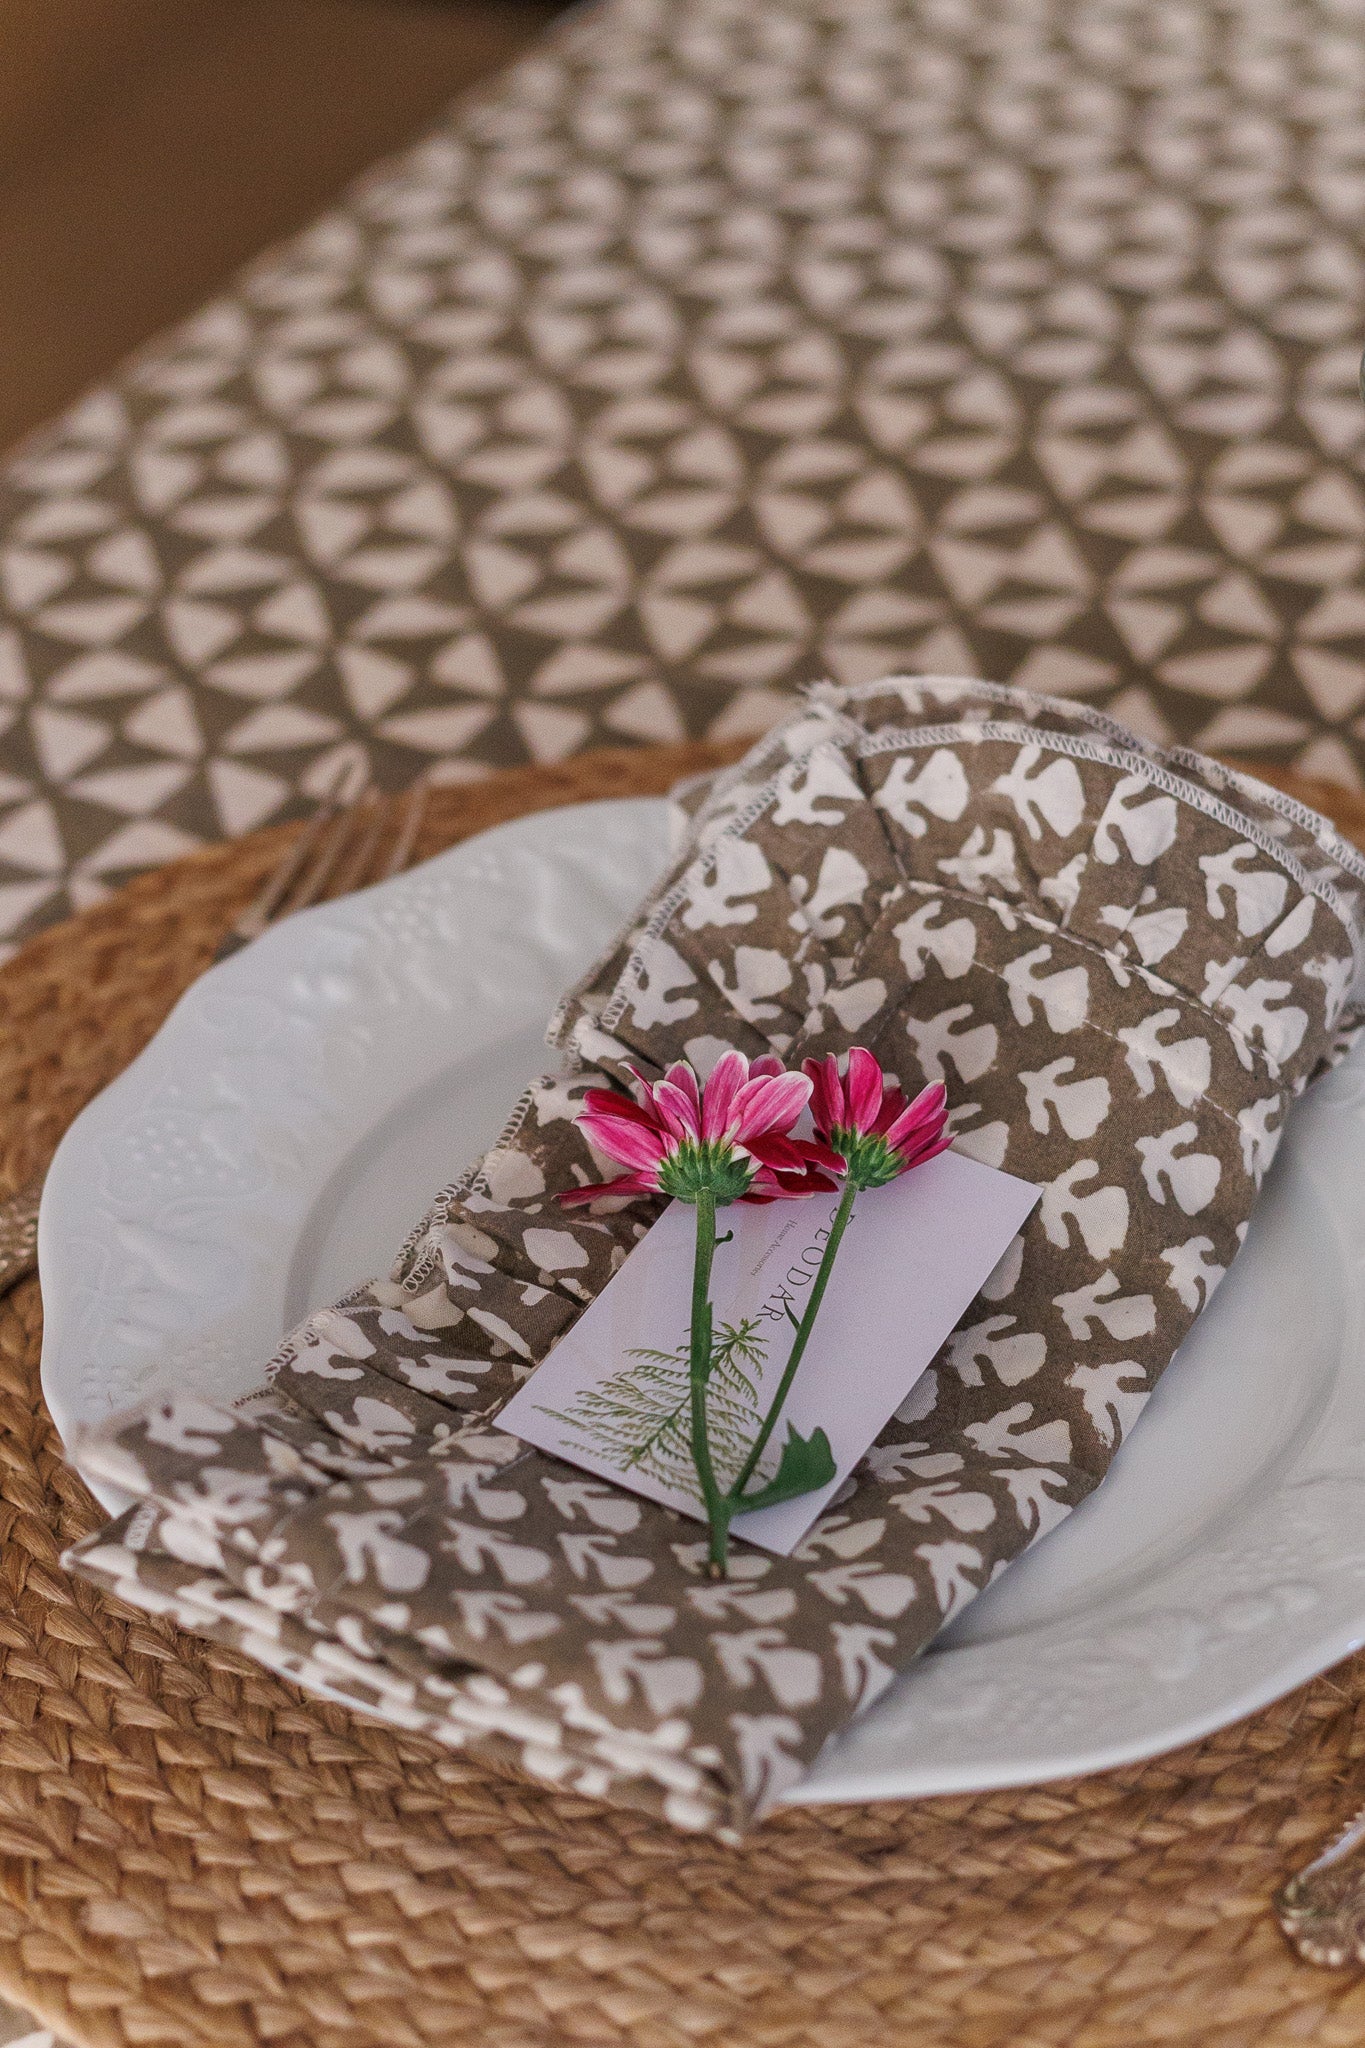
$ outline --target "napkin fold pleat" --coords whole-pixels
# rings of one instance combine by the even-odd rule
[[[1338,1053],[1358,1018],[1361,862],[1322,819],[1244,777],[1146,743],[1083,707],[948,678],[896,678],[850,690],[822,686],[738,766],[683,793],[681,840],[648,904],[558,1009],[549,1034],[568,1066],[528,1089],[490,1152],[436,1197],[386,1277],[307,1320],[277,1354],[260,1397],[232,1412],[190,1393],[149,1404],[82,1447],[82,1463],[136,1495],[140,1504],[71,1553],[72,1568],[321,1692],[459,1746],[512,1759],[554,1786],[652,1806],[680,1826],[735,1833],[770,1809],[976,1593],[1097,1486],[1171,1355],[1235,1258],[1291,1101]],[[729,1581],[707,1581],[699,1525],[522,1445],[495,1426],[499,1409],[609,1280],[659,1213],[658,1201],[563,1211],[557,1192],[603,1177],[574,1116],[586,1090],[722,1052],[835,1053],[867,1043],[907,1089],[947,1082],[958,1149],[1042,1185],[1040,1207],[866,1460],[790,1559],[737,1545]]]

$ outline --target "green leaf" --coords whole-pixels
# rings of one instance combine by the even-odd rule
[[[837,1469],[825,1431],[817,1426],[809,1438],[802,1438],[789,1422],[787,1438],[783,1445],[776,1474],[757,1492],[744,1494],[736,1505],[736,1513],[744,1513],[775,1505],[825,1486],[835,1478]]]

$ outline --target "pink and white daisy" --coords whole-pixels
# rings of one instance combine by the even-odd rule
[[[852,1187],[879,1187],[940,1153],[948,1147],[946,1088],[940,1083],[929,1084],[911,1102],[867,1048],[854,1046],[847,1055],[844,1073],[836,1056],[805,1060],[803,1070],[812,1087],[811,1109],[818,1137],[842,1159]]]
[[[810,1100],[813,1085],[807,1075],[786,1071],[773,1055],[752,1060],[734,1050],[724,1053],[703,1085],[689,1062],[676,1062],[656,1084],[635,1073],[643,1101],[606,1089],[589,1089],[577,1120],[596,1149],[630,1170],[611,1181],[561,1192],[564,1205],[584,1204],[604,1197],[660,1193],[691,1204],[707,1189],[718,1206],[734,1201],[767,1202],[833,1191],[842,1162],[826,1146],[792,1138],[791,1133]]]

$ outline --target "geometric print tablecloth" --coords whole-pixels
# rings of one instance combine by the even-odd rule
[[[1357,781],[1365,758],[1365,511],[1356,371],[1365,320],[1365,7],[1353,0],[609,0],[549,41],[11,460],[0,483],[0,937],[24,934],[153,862],[295,810],[350,756],[384,784],[563,756],[594,742],[737,734],[762,727],[800,683],[921,668],[1017,681],[1105,704],[1138,729]]]

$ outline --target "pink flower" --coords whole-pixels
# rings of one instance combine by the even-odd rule
[[[832,1191],[842,1162],[824,1146],[792,1139],[790,1133],[811,1098],[811,1081],[803,1074],[786,1072],[777,1058],[766,1055],[750,1063],[742,1054],[731,1050],[723,1055],[703,1086],[688,1062],[671,1065],[662,1081],[652,1084],[637,1072],[643,1103],[608,1089],[589,1089],[577,1120],[596,1149],[630,1169],[625,1175],[603,1183],[561,1192],[559,1200],[569,1206],[604,1197],[660,1193],[693,1203],[702,1189],[709,1189],[718,1205],[734,1201],[764,1202]]]
[[[940,1082],[927,1086],[911,1101],[886,1075],[874,1055],[863,1046],[850,1049],[842,1076],[836,1056],[805,1060],[803,1070],[812,1085],[811,1108],[817,1134],[844,1162],[849,1179],[860,1188],[881,1186],[948,1147],[946,1090]]]

